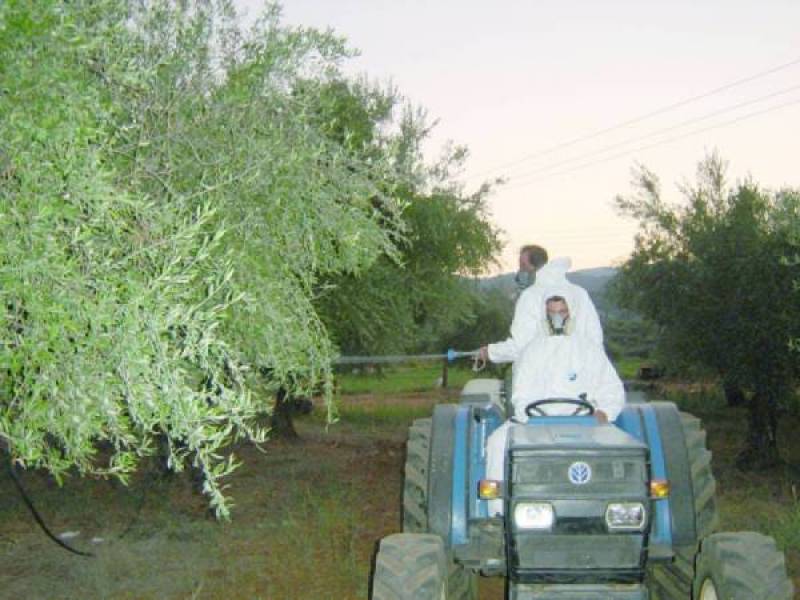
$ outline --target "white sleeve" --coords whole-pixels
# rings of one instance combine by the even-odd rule
[[[510,337],[504,341],[488,344],[488,352],[489,360],[494,363],[501,363],[512,362],[517,358],[518,350],[515,341],[513,337]]]
[[[591,354],[595,375],[595,383],[593,392],[590,397],[599,409],[606,413],[609,421],[615,420],[624,407],[625,399],[624,386],[612,364],[602,350],[596,347],[596,353]]]
[[[517,302],[511,326],[511,336],[504,341],[488,345],[489,359],[495,363],[512,362],[516,360],[523,349],[536,334],[543,316],[538,313],[542,310],[537,310],[539,294],[533,288],[529,288],[522,293]]]
[[[591,297],[585,289],[576,286],[582,293],[580,294],[581,302],[581,306],[579,309],[580,321],[576,326],[577,333],[597,344],[598,348],[603,348],[603,332],[599,317]]]

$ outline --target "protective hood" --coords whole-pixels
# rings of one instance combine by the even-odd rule
[[[498,363],[515,361],[524,348],[535,338],[549,335],[544,304],[549,296],[563,296],[569,306],[571,326],[571,331],[582,336],[599,347],[603,348],[603,329],[589,294],[581,287],[569,282],[566,274],[573,262],[567,257],[559,257],[550,261],[536,273],[536,282],[521,294],[514,310],[514,319],[511,323],[511,336],[506,340],[489,345],[489,357],[492,362]]]
[[[571,259],[567,257],[558,257],[550,261],[539,270],[536,275],[536,284],[544,286],[553,286],[567,283],[566,274],[571,267]]]
[[[571,266],[571,260],[567,257],[560,257],[552,260],[538,271],[536,283],[530,289],[528,302],[532,302],[535,306],[535,313],[541,315],[539,330],[539,335],[549,335],[549,331],[546,325],[546,299],[556,296],[563,297],[568,305],[570,314],[568,322],[567,333],[578,331],[585,336],[588,330],[595,327],[597,317],[592,305],[591,310],[586,307],[587,299],[585,291],[571,283],[567,279],[566,274]]]
[[[570,322],[569,331],[582,336],[599,347],[603,348],[603,333],[596,310],[586,290],[569,282],[566,275],[571,266],[571,260],[566,257],[559,257],[550,261],[537,272],[535,283],[524,291],[518,299],[511,327],[511,337],[504,341],[488,345],[489,357],[494,362],[507,362],[514,361],[529,342],[537,337],[549,336],[549,329],[546,325],[546,316],[545,303],[547,298],[556,295],[564,297],[570,307]]]

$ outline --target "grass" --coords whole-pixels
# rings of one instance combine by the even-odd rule
[[[761,472],[741,471],[735,465],[736,458],[746,439],[747,419],[746,409],[742,407],[728,408],[723,394],[716,386],[701,383],[689,384],[663,384],[662,398],[677,403],[679,408],[701,418],[707,433],[708,445],[713,454],[713,469],[717,482],[717,498],[721,521],[721,531],[758,531],[774,537],[779,547],[785,552],[789,574],[794,579],[795,587],[800,590],[800,484],[797,474],[790,466],[800,464],[800,440],[795,433],[800,425],[800,419],[796,416],[784,415],[779,423],[778,440],[786,466],[778,466]]]
[[[344,372],[337,375],[339,393],[343,395],[362,394],[370,394],[382,396],[397,394],[431,391],[441,387],[441,381],[443,373],[443,364],[439,362],[426,362],[428,363],[410,364],[386,367],[378,371],[368,372],[364,370]],[[461,388],[469,380],[476,376],[470,368],[461,363],[454,363],[448,367],[448,386],[454,388]]]
[[[430,416],[433,406],[435,402],[416,403],[411,405],[374,403],[368,404],[358,404],[346,403],[340,400],[338,414],[340,419],[357,426],[366,427],[370,432],[380,428],[391,427],[400,422],[410,422],[416,419]],[[393,400],[402,402],[402,398]]]
[[[413,420],[430,416],[436,403],[457,401],[459,391],[453,388],[445,389],[440,388],[423,393],[399,393],[383,395],[362,394],[351,396],[339,396],[336,400],[336,407],[339,421],[334,427],[341,427],[343,423],[367,433],[395,432],[405,424],[410,424]],[[315,411],[315,418],[319,423],[323,423],[324,416],[321,411]]]
[[[0,598],[270,599],[276,600],[367,598],[371,560],[376,540],[399,529],[399,511],[404,434],[371,436],[345,420],[330,432],[312,418],[303,418],[296,424],[303,438],[296,443],[269,441],[263,453],[250,446],[238,449],[244,464],[229,480],[235,501],[232,522],[221,524],[208,517],[204,499],[192,490],[187,477],[180,475],[163,479],[138,478],[129,490],[103,482],[76,479],[61,490],[36,473],[25,474],[30,492],[48,524],[58,533],[69,530],[82,532],[70,542],[80,549],[91,549],[97,556],[87,559],[68,554],[43,537],[20,501],[8,493],[0,499]],[[145,500],[137,513],[135,499],[144,495]],[[90,538],[100,536],[105,542],[91,545]]]
[[[772,523],[768,526],[768,530],[776,539],[780,547],[792,550],[796,552],[800,549],[800,500],[794,495],[792,504],[785,510],[783,510],[774,523]]]
[[[638,371],[645,359],[634,357],[623,357],[614,361],[614,365],[621,379],[626,380],[636,379],[638,375]]]

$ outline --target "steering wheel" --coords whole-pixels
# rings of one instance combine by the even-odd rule
[[[551,416],[542,410],[541,406],[552,404],[568,404],[575,405],[576,409],[571,416],[592,416],[595,412],[595,408],[590,402],[583,398],[578,399],[572,398],[549,398],[532,402],[527,405],[525,409],[525,414],[529,417],[541,416],[546,417]]]

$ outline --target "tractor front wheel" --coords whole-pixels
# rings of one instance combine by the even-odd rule
[[[712,535],[703,540],[697,560],[692,596],[693,600],[791,600],[793,596],[793,588],[791,580],[787,577],[783,553],[778,551],[772,538],[755,532],[738,532]]]
[[[440,536],[429,534],[395,534],[386,537],[381,542],[376,558],[372,584],[371,600],[447,600],[447,561],[443,544]]]

